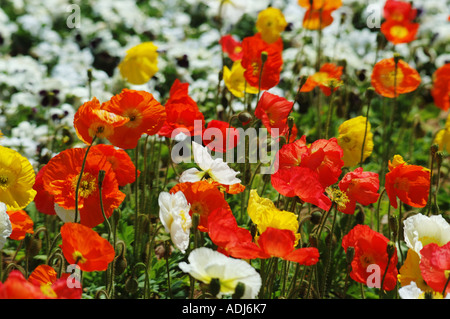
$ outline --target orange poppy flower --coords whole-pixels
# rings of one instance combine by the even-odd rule
[[[79,189],[78,204],[80,223],[92,228],[103,222],[104,218],[101,211],[100,200],[98,185],[98,176],[100,170],[106,171],[102,189],[102,200],[105,214],[107,218],[111,216],[115,208],[119,207],[126,195],[119,190],[116,178],[111,166],[104,155],[88,153]],[[74,148],[63,151],[51,159],[47,165],[43,178],[44,189],[51,195],[54,196],[54,202],[66,210],[75,210],[75,194],[82,163],[86,150],[79,148]]]
[[[369,277],[374,272],[367,268],[372,265],[378,265],[380,268],[380,272],[383,276],[386,272],[383,288],[388,291],[392,290],[396,287],[398,270],[397,269],[398,257],[395,251],[390,258],[389,265],[387,269],[389,256],[387,252],[387,248],[389,241],[384,235],[372,230],[368,225],[356,225],[348,234],[343,237],[342,242],[342,246],[346,253],[349,247],[353,247],[355,252],[351,265],[352,269],[349,276],[354,280],[367,285]]]
[[[391,204],[396,210],[397,206],[397,198],[407,205],[414,207],[424,207],[428,201],[430,182],[430,171],[422,166],[412,165],[406,164],[400,156],[396,156],[393,162],[389,161],[389,171],[386,175],[385,184],[385,188]]]
[[[233,36],[229,34],[228,34],[224,36],[223,35],[219,42],[221,45],[223,53],[224,51],[232,61],[237,61],[242,59],[243,52],[242,51],[242,45],[240,41],[235,40]]]
[[[34,222],[24,210],[17,211],[7,211],[12,225],[12,232],[9,238],[16,240],[24,240],[26,233],[33,234],[34,232],[33,228],[34,226]]]
[[[397,71],[396,70],[394,58],[388,58],[380,61],[375,64],[371,77],[371,83],[377,93],[385,97],[392,98],[396,97],[400,94],[408,93],[414,91],[419,85],[421,81],[420,75],[414,68],[410,67],[407,63],[400,59],[398,60]]]
[[[323,93],[328,97],[331,93],[331,87],[333,87],[335,92],[341,84],[341,78],[343,71],[343,66],[338,66],[332,63],[326,63],[322,65],[319,71],[312,75],[308,77],[301,89],[300,92],[309,92],[313,90],[317,85],[321,89]]]
[[[450,62],[440,67],[434,72],[433,77],[433,86],[431,90],[431,94],[434,100],[435,105],[444,111],[450,110]]]
[[[115,146],[126,149],[131,149],[136,147],[140,138],[143,134],[152,135],[157,133],[164,123],[166,116],[165,108],[154,98],[152,94],[147,92],[127,89],[123,89],[121,93],[112,97],[110,101],[104,103],[103,109],[130,120],[123,125],[115,128],[113,134],[108,137],[109,141]]]
[[[35,206],[37,210],[41,213],[49,215],[55,215],[56,213],[54,207],[54,199],[52,195],[44,189],[43,180],[43,176],[48,165],[44,165],[38,172],[36,175],[35,185],[34,183],[33,188],[36,192],[36,195],[34,199]]]
[[[331,14],[332,14],[333,10],[320,10],[308,9],[305,14],[303,20],[303,28],[310,30],[321,30],[328,26],[332,24],[333,20],[334,20]]]
[[[92,146],[90,152],[100,154],[106,157],[106,159],[111,165],[111,167],[115,174],[119,186],[124,186],[130,184],[134,182],[136,177],[135,166],[130,157],[123,149],[117,148],[116,149],[113,145],[100,144]],[[138,177],[140,173],[138,170]]]
[[[115,114],[102,109],[100,103],[95,96],[92,100],[87,102],[80,106],[74,116],[74,126],[76,133],[80,140],[89,145],[92,144],[92,140],[94,136],[107,139],[114,133],[114,129],[119,126],[123,125],[130,120],[129,119]]]
[[[200,181],[192,183],[190,182],[180,183],[174,186],[169,192],[171,194],[182,191],[191,207],[190,215],[199,214],[200,217],[198,229],[203,232],[208,232],[208,215],[215,209],[222,208],[228,211],[232,211],[222,192],[215,186],[207,181]]]
[[[321,10],[319,9],[326,10],[334,10],[342,6],[342,0],[298,0],[298,4],[303,7],[308,9]]]
[[[50,285],[54,283],[57,279],[57,274],[53,267],[43,264],[45,265],[40,265],[35,268],[28,278],[28,281],[36,285]]]
[[[388,41],[394,44],[407,43],[411,42],[411,41],[415,40],[417,32],[418,32],[419,24],[410,22],[406,20],[404,21],[390,20],[386,20],[388,21],[383,22],[381,26],[380,30],[385,36]]]
[[[407,1],[391,0],[387,0],[384,6],[383,11],[384,18],[387,20],[404,21],[411,21],[416,18],[417,14],[417,9],[413,8],[411,2]]]
[[[96,232],[90,228],[78,223],[65,223],[60,230],[62,240],[62,244],[61,246],[63,254],[69,264],[75,264],[79,266],[82,271],[92,272],[93,271],[103,271],[107,269],[109,263],[112,262],[115,256],[115,252],[114,248],[106,239],[102,237]]]
[[[241,62],[242,67],[245,69],[244,76],[249,85],[255,87],[259,88],[262,90],[267,90],[277,85],[280,78],[280,73],[283,65],[282,54],[283,44],[281,38],[271,44],[266,43],[261,37],[262,36],[258,33],[253,36],[244,38],[242,42],[243,52],[243,56]],[[267,56],[263,66],[261,56],[264,51]],[[262,75],[261,72],[261,66],[262,68]],[[260,81],[260,76],[261,78],[261,84]]]
[[[172,85],[170,90],[169,97],[165,105],[165,108],[167,115],[165,122],[159,131],[158,135],[171,138],[174,131],[179,133],[182,132],[188,135],[193,136],[202,135],[205,123],[204,116],[200,111],[196,103],[189,95],[189,83],[181,83],[177,78]],[[200,125],[198,125],[200,129],[196,131],[196,121],[199,121]]]

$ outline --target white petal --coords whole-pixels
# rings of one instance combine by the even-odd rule
[[[401,287],[398,292],[399,292],[399,296],[403,299],[418,299],[419,297],[423,292],[420,288],[419,289],[414,281],[411,281],[411,282],[409,285]]]
[[[193,183],[201,180],[205,173],[206,172],[202,172],[195,168],[189,168],[180,175],[179,181],[180,183],[191,182]]]
[[[64,223],[73,222],[78,222],[80,221],[80,214],[78,214],[77,219],[76,221],[75,220],[75,209],[71,210],[66,209],[60,206],[56,203],[55,203],[54,207],[56,214]]]
[[[450,241],[450,224],[440,215],[433,215],[429,217],[419,213],[408,218],[404,222],[404,236],[407,246],[415,251],[420,255],[420,250],[426,245],[430,243],[435,243],[440,246],[444,245]]]
[[[5,203],[0,202],[0,249],[2,249],[6,242],[7,238],[11,235],[12,231],[12,225],[9,216],[7,212],[7,207]]]
[[[204,171],[208,171],[211,167],[213,164],[213,159],[209,152],[207,148],[197,143],[193,142],[192,144],[192,148],[194,159],[194,160],[199,167]]]

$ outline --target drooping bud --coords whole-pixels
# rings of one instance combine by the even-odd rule
[[[241,299],[243,296],[245,292],[245,285],[243,283],[239,282],[238,282],[237,286],[236,286],[234,294],[232,296],[233,299]]]
[[[386,249],[389,259],[392,257],[396,250],[395,243],[391,241],[389,241]]]
[[[220,290],[220,282],[219,278],[212,278],[209,284],[209,292],[212,294],[210,295],[217,296],[219,294]]]

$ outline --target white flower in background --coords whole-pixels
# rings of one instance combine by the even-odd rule
[[[413,249],[420,257],[420,251],[426,244],[435,243],[442,246],[450,241],[450,224],[440,215],[433,215],[429,217],[419,213],[413,216],[407,218],[404,222],[404,231],[405,241],[409,249]]]
[[[416,283],[413,280],[409,285],[401,287],[398,292],[399,292],[399,296],[403,299],[425,299],[425,292],[418,288]],[[445,298],[442,298],[442,295],[438,292],[432,292],[431,294],[431,298],[434,299],[450,299],[450,294],[446,294]]]
[[[201,180],[204,178],[209,178],[223,185],[233,185],[241,182],[242,181],[235,176],[240,173],[230,168],[227,163],[220,158],[213,159],[207,148],[197,143],[193,142],[192,145],[192,149],[195,163],[202,169],[192,168],[188,169],[181,174],[179,181],[180,183],[189,182],[196,182]]]
[[[191,252],[188,258],[189,264],[184,262],[180,262],[179,266],[182,271],[188,273],[196,279],[204,283],[209,284],[212,279],[218,279],[220,284],[220,291],[216,297],[233,294],[238,283],[242,283],[245,287],[244,293],[241,299],[254,299],[257,295],[261,286],[261,278],[258,272],[249,264],[242,260],[228,257],[221,253],[205,247],[195,249]]]
[[[9,216],[6,211],[7,209],[6,204],[0,202],[0,249],[2,249],[6,242],[6,239],[11,235],[12,231],[12,227]]]
[[[187,201],[183,193],[180,191],[173,194],[166,192],[161,192],[159,195],[158,201],[160,209],[159,216],[162,224],[165,228],[166,232],[170,233],[173,244],[184,254],[189,245],[189,237],[192,224],[191,216],[189,215],[190,205]]]

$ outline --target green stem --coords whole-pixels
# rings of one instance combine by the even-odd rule
[[[368,101],[367,109],[366,114],[366,119],[364,135],[362,144],[360,162],[360,166],[361,168],[364,160],[364,151],[367,134],[369,119],[369,113],[371,102],[371,96]]]
[[[85,166],[88,153],[96,138],[96,135],[94,135],[91,143],[87,148],[84,156],[81,168],[81,171],[78,178],[75,191],[75,215],[74,222],[77,223],[78,216],[78,212],[79,208],[78,209],[79,193],[79,189],[81,182]]]

